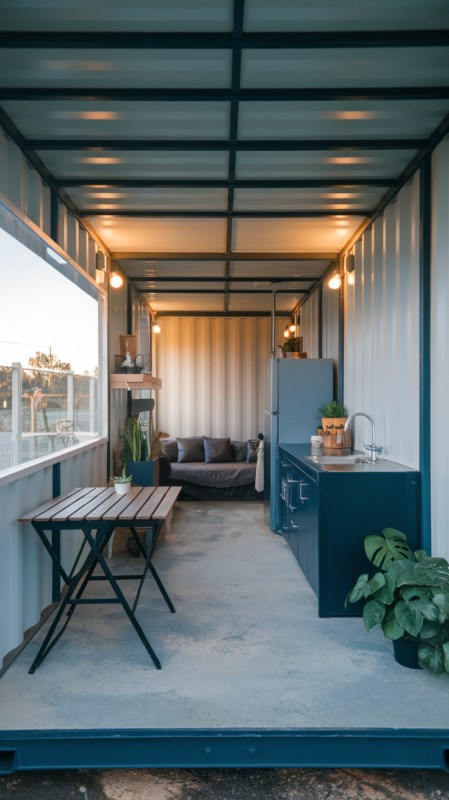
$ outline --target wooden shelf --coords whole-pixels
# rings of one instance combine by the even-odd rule
[[[110,373],[110,389],[120,389],[135,390],[142,389],[158,390],[162,388],[162,380],[150,375],[141,373],[139,374],[122,374]]]

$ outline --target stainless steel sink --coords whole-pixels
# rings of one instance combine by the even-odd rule
[[[344,465],[369,463],[369,459],[362,456],[356,456],[352,455],[344,456],[341,455],[337,456],[320,456],[308,456],[308,458],[316,463],[327,465]]]

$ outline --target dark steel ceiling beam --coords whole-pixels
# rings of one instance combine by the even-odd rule
[[[116,150],[132,152],[139,151],[211,151],[216,152],[249,151],[266,152],[338,150],[346,151],[359,150],[388,150],[419,149],[427,145],[428,139],[346,139],[260,140],[243,140],[234,142],[218,140],[185,140],[127,139],[96,139],[82,137],[74,139],[34,139],[24,140],[28,149],[58,151],[74,150],[85,151],[112,151]]]
[[[103,209],[80,209],[79,213],[84,217],[105,216],[111,217],[152,218],[220,218],[226,219],[233,218],[308,218],[356,216],[370,217],[373,211],[365,209],[357,210],[347,208],[342,203],[341,207],[331,210],[283,211],[237,211],[183,210],[140,210],[107,208]]]
[[[177,310],[173,311],[157,311],[157,318],[168,317],[237,317],[241,318],[250,317],[271,317],[272,313],[271,311],[256,311],[252,310],[248,311],[190,311]],[[290,318],[290,311],[280,311],[276,310],[276,317]]]
[[[357,187],[383,187],[396,186],[397,178],[357,178],[346,180],[333,177],[325,179],[292,179],[234,180],[235,167],[228,180],[214,179],[153,179],[147,178],[137,179],[119,178],[107,179],[99,177],[95,178],[59,178],[55,180],[56,184],[62,187],[103,188],[225,188],[246,189],[315,188],[336,188],[347,189]]]
[[[0,31],[0,47],[7,48],[106,49],[232,49],[237,46],[247,49],[275,49],[368,48],[391,47],[395,48],[433,46],[447,46],[449,42],[449,31],[445,29],[418,30],[338,31],[243,32],[237,45],[234,33],[206,32],[181,33],[177,32],[135,32],[119,31],[115,32],[67,31]]]
[[[223,294],[225,289],[201,289],[189,288],[187,289],[140,289],[139,291],[143,294]],[[272,294],[272,289],[260,289],[242,290],[228,289],[227,293],[232,294],[249,294],[253,295],[266,294]],[[301,290],[293,289],[279,289],[275,291],[278,295],[279,293],[292,295],[309,293],[306,289]]]
[[[223,282],[227,279],[223,277],[207,277],[163,276],[158,276],[154,277],[148,276],[141,277],[137,276],[127,276],[128,281],[148,282]],[[229,276],[227,280],[231,283],[238,282],[244,282],[248,283],[255,282],[287,282],[291,283],[300,282],[314,282],[320,279],[316,276],[310,277],[286,277],[270,276],[256,277],[252,276],[246,277],[233,277]]]
[[[113,251],[110,256],[112,260],[123,261],[179,261],[191,261],[195,262],[212,261],[224,261],[229,260],[235,262],[258,261],[333,261],[339,256],[337,251],[328,251],[266,252],[239,251],[231,252],[197,252],[135,251]]]
[[[10,101],[14,100],[25,101],[46,100],[104,102],[131,102],[138,101],[177,102],[231,102],[235,97],[231,89],[167,89],[145,88],[97,88],[37,87],[0,87],[0,101]],[[242,89],[239,96],[239,102],[332,101],[387,101],[445,99],[449,98],[449,86],[385,87],[327,88],[282,88]]]

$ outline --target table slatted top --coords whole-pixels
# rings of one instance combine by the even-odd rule
[[[182,487],[132,487],[131,492],[121,496],[116,493],[114,487],[87,487],[73,489],[47,502],[20,518],[18,522],[68,522],[85,521],[91,523],[97,521],[132,521],[147,520],[153,518],[157,520],[166,519],[173,507]]]

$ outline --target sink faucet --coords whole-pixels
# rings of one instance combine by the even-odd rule
[[[350,423],[355,417],[359,416],[363,416],[367,418],[371,423],[372,427],[372,441],[371,445],[364,444],[364,449],[370,452],[370,458],[373,462],[377,460],[377,455],[382,451],[382,447],[375,445],[375,425],[373,420],[368,414],[361,412],[355,412],[349,416],[346,422],[344,430],[347,431],[349,427]]]

